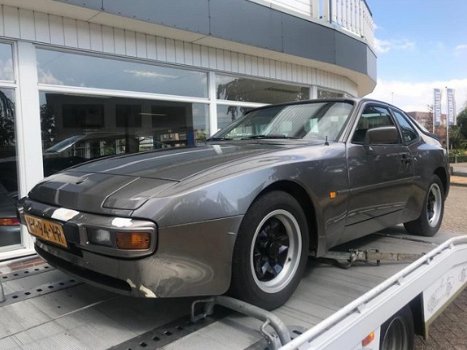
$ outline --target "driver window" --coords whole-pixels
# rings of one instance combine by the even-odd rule
[[[394,122],[392,120],[390,115],[389,110],[383,107],[371,105],[367,105],[364,110],[359,120],[352,139],[352,143],[363,144],[365,139],[366,134],[369,129],[386,126],[394,126]]]

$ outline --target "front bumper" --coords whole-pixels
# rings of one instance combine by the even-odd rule
[[[62,248],[37,239],[35,245],[36,252],[53,266],[93,285],[123,294],[141,297],[178,297],[208,295],[217,295],[225,293],[230,286],[232,254],[238,228],[243,216],[225,218],[158,229],[157,242],[157,250],[153,254],[134,258],[105,255],[99,252],[89,250],[77,244],[70,244],[70,249]],[[41,205],[30,201],[30,210]]]

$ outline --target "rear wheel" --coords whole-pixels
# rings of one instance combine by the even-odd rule
[[[414,345],[414,326],[412,313],[410,307],[406,306],[384,323],[381,328],[380,347],[381,350],[412,350]]]
[[[410,222],[404,223],[404,225],[407,231],[412,234],[431,237],[437,233],[442,222],[444,211],[444,195],[442,182],[438,176],[434,175],[428,189],[420,216],[415,220]]]
[[[308,230],[305,216],[298,202],[290,194],[279,191],[273,191],[262,196],[253,203],[246,214],[241,224],[234,251],[230,294],[248,302],[269,310],[276,308],[283,304],[295,290],[301,278],[306,263],[308,247]]]

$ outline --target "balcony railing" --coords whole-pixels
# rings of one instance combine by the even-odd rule
[[[334,26],[339,29],[349,32],[365,40],[370,47],[374,47],[374,23],[371,11],[368,6],[365,0],[253,0],[254,2],[266,4],[279,10],[283,9],[291,11],[305,16],[316,22],[326,22]]]

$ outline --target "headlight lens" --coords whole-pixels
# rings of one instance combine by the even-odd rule
[[[102,229],[89,229],[88,227],[88,238],[89,242],[93,244],[107,246],[111,247],[114,245],[113,244],[110,231]]]

